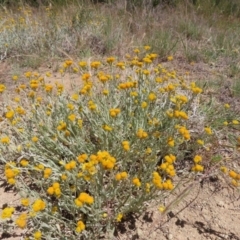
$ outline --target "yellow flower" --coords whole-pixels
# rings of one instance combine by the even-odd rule
[[[152,175],[153,175],[153,180],[152,181],[155,187],[159,188],[160,189],[164,188],[163,187],[162,183],[162,179],[158,172],[154,171]]]
[[[38,137],[34,136],[33,138],[32,136],[32,141],[34,142],[38,142]]]
[[[81,202],[78,198],[74,200],[74,201],[76,205],[76,206],[81,207],[83,206],[83,202]]]
[[[230,172],[229,170],[229,176],[234,179],[236,179],[237,175],[238,175],[235,171],[231,170]]]
[[[193,87],[190,89],[194,92],[192,93],[198,94],[202,92],[202,89],[198,87]]]
[[[173,55],[172,57],[171,55],[167,57],[168,62],[169,61],[172,61],[173,59]]]
[[[0,93],[4,92],[6,88],[4,84],[0,84]]]
[[[67,175],[63,174],[62,173],[61,178],[64,182],[67,178]]]
[[[240,186],[240,183],[234,179],[231,181],[231,184],[236,187]]]
[[[14,116],[14,112],[15,111],[11,110],[9,111],[5,114],[6,119],[7,118],[8,119],[12,119]]]
[[[141,185],[141,180],[140,182],[139,178],[135,177],[136,178],[133,178],[132,182],[135,186],[140,187]]]
[[[227,123],[229,122],[225,121],[222,123],[226,126],[229,124]]]
[[[123,62],[119,62],[115,65],[118,67],[123,70],[125,69],[125,63]]]
[[[52,169],[50,168],[46,168],[44,171],[44,177],[45,179],[49,178],[52,173]]]
[[[83,163],[87,160],[88,156],[87,154],[82,154],[77,157],[79,162],[79,163]]]
[[[102,165],[104,169],[109,170],[113,169],[115,165],[116,161],[116,159],[110,155],[107,151],[98,151],[97,155],[97,159]]]
[[[147,45],[146,46],[145,44],[144,49],[147,51],[151,49],[151,46]]]
[[[137,133],[136,134],[138,138],[143,139],[148,137],[147,131],[146,133],[143,129],[139,129]]]
[[[149,147],[147,147],[147,149],[145,151],[146,154],[151,154],[152,153],[152,149]]]
[[[195,162],[197,164],[202,161],[202,157],[200,155],[196,155],[194,158],[193,162],[194,160],[194,164]]]
[[[164,158],[167,163],[171,164],[175,162],[176,158],[177,157],[171,154],[167,155],[164,157]]]
[[[239,123],[239,121],[237,120],[232,120],[232,122],[234,125],[238,125]]]
[[[73,122],[74,122],[76,118],[75,114],[70,114],[68,117],[69,120]]]
[[[19,80],[18,79],[18,77],[19,76],[16,75],[12,76],[12,80],[15,81]]]
[[[224,107],[227,109],[230,108],[230,105],[226,103],[225,105],[224,103]]]
[[[88,194],[84,192],[80,193],[80,195],[78,196],[78,200],[83,203],[92,204],[93,204],[94,200],[94,198]]]
[[[129,141],[123,141],[122,144],[122,146],[125,151],[129,151],[130,150]]]
[[[134,97],[137,97],[138,95],[139,94],[135,91],[131,92],[130,91],[130,95]]]
[[[51,77],[51,73],[50,72],[46,72],[46,76],[49,77]]]
[[[37,231],[32,235],[34,236],[34,240],[41,240],[42,235],[41,231]]]
[[[168,139],[167,143],[170,147],[174,147],[175,143],[173,138],[171,137],[169,138]]]
[[[24,198],[22,199],[21,200],[21,204],[26,207],[29,206],[29,199],[28,198]]]
[[[186,120],[188,119],[188,116],[185,112],[181,111],[180,110],[179,115],[180,117]]]
[[[71,98],[76,101],[79,99],[79,95],[76,93],[72,95]]]
[[[9,144],[10,142],[10,138],[7,136],[1,138],[1,142],[4,144]]]
[[[87,66],[87,62],[83,61],[81,61],[78,63],[80,67],[85,68]]]
[[[192,167],[192,171],[199,172],[203,171],[204,169],[205,168],[201,165],[197,164],[196,163],[194,167]]]
[[[11,218],[11,217],[15,210],[15,208],[11,207],[7,207],[3,209],[1,215],[1,217],[2,219]]]
[[[116,60],[115,59],[114,57],[108,57],[106,61],[107,61],[107,63],[111,64],[112,63]]]
[[[107,125],[103,125],[103,129],[106,131],[112,131],[113,129],[113,128]]]
[[[89,101],[88,104],[88,108],[91,110],[96,110],[97,106],[96,105],[93,101]]]
[[[111,109],[110,108],[109,113],[111,117],[115,117],[120,113],[120,109],[118,108],[114,108],[116,109]]]
[[[117,173],[115,176],[115,179],[118,181],[126,179],[128,176],[127,172],[119,172],[121,173]]]
[[[197,142],[199,145],[204,145],[204,141],[200,139],[198,139]]]
[[[154,93],[150,93],[148,97],[149,100],[151,101],[155,101],[156,99],[156,95]]]
[[[27,215],[28,214],[24,213],[22,214],[17,218],[15,222],[17,226],[21,228],[22,229],[24,229],[26,227],[27,223]]]
[[[85,225],[82,221],[78,221],[77,223],[76,232],[80,233],[81,232],[85,230]]]
[[[149,75],[150,73],[150,71],[146,69],[145,69],[141,72],[145,75]]]
[[[45,84],[45,91],[49,93],[52,92],[53,86],[50,84]]]
[[[221,166],[220,169],[223,173],[227,173],[228,169],[224,166]]]
[[[105,89],[102,91],[103,95],[108,95],[109,93],[110,92],[106,89]]]
[[[108,217],[108,214],[107,213],[103,213],[102,216],[104,218]]]
[[[210,127],[206,127],[204,128],[205,132],[209,135],[212,135],[212,131]]]
[[[165,211],[165,207],[163,206],[161,206],[157,209],[162,213]]]
[[[30,78],[32,75],[32,73],[30,72],[25,72],[24,74],[26,78]]]
[[[23,158],[20,162],[21,166],[26,167],[28,164],[29,163],[28,160],[24,159]]]
[[[45,209],[46,205],[44,201],[40,199],[39,199],[35,200],[35,201],[32,206],[33,211],[36,212],[41,211]]]
[[[52,186],[48,188],[47,191],[47,192],[49,195],[53,195],[54,193],[54,188]]]
[[[73,160],[69,162],[70,163],[65,164],[65,169],[69,171],[75,168],[76,166],[76,161]]]
[[[141,103],[141,107],[144,108],[146,108],[148,106],[147,101],[146,103],[145,101]]]
[[[35,169],[40,171],[44,170],[44,165],[40,164],[38,164],[35,168]]]
[[[119,213],[116,218],[117,223],[118,222],[122,222],[121,221],[123,217],[123,214],[121,213]]]
[[[152,61],[149,57],[145,57],[144,59],[143,57],[143,62],[148,63],[146,64],[151,64],[152,62]]]
[[[67,126],[67,124],[65,122],[61,121],[57,127],[58,132],[59,131],[64,130],[66,130]]]
[[[7,181],[10,185],[14,185],[16,182],[17,181],[13,178],[9,178]]]
[[[68,67],[70,67],[73,63],[73,61],[71,60],[66,60],[65,63],[67,66]]]
[[[138,48],[136,48],[132,51],[137,54],[141,52],[140,51]]]
[[[97,69],[101,64],[101,62],[97,61],[95,61],[93,62],[89,65],[93,68]]]

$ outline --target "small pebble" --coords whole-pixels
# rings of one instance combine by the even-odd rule
[[[167,239],[169,240],[173,239],[173,235],[172,234],[168,234]]]
[[[222,207],[220,208],[225,208],[225,205],[223,201],[219,201],[217,204],[217,206]]]

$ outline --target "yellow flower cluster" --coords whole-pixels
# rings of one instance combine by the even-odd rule
[[[129,151],[130,149],[129,141],[123,141],[122,144],[122,146],[125,151]]]
[[[88,156],[86,153],[82,153],[84,154],[80,154],[77,158],[79,163],[83,163],[87,160]]]
[[[113,169],[115,165],[116,161],[117,160],[108,153],[110,152],[104,151],[99,151],[97,154],[97,161],[101,163],[104,169],[109,170]]]
[[[20,172],[16,167],[16,164],[12,162],[9,162],[11,163],[7,163],[5,166],[5,172],[4,170],[5,175],[6,179],[7,177],[7,182],[12,185],[15,184],[16,181],[15,178]]]
[[[140,187],[141,186],[141,182],[139,178],[136,177],[132,179],[132,182],[135,186]]]
[[[124,89],[136,88],[137,86],[137,82],[131,81],[123,83],[121,83],[119,84],[118,88],[121,89],[126,90]]]
[[[121,173],[117,173],[115,176],[115,178],[118,182],[119,181],[126,179],[128,176],[127,172],[119,172]]]
[[[111,117],[115,117],[120,113],[120,109],[118,108],[112,108],[114,109],[110,109],[109,112],[109,113]]]
[[[183,136],[185,140],[190,140],[190,136],[191,138],[189,131],[190,130],[187,130],[185,126],[178,126],[180,125],[176,126],[176,128],[177,128],[179,133]]]
[[[97,107],[95,103],[91,100],[88,102],[88,108],[93,111],[94,109],[95,111]]]
[[[196,155],[193,160],[195,164],[192,168],[192,171],[198,172],[202,172],[204,170],[204,166],[203,166],[199,164],[202,160],[202,157],[200,155]]]
[[[32,208],[34,212],[38,212],[44,210],[46,206],[45,202],[41,199],[37,199],[37,201],[36,199],[32,206]]]
[[[159,170],[160,169],[164,172],[165,172],[171,177],[175,176],[176,174],[175,169],[173,163],[175,162],[176,158],[177,157],[171,154],[168,155],[167,154],[164,158],[164,162],[160,164],[162,165],[159,166]]]
[[[240,186],[240,174],[232,170],[230,170],[228,174],[229,174],[229,175],[232,179],[231,183],[232,183],[233,186],[238,187]]]
[[[144,131],[144,130],[140,128],[137,132],[136,134],[139,139],[144,139],[148,137],[148,133]]]
[[[80,233],[85,230],[85,225],[83,221],[78,221],[77,224],[76,230],[74,230],[78,233]]]
[[[14,213],[15,209],[14,207],[7,207],[3,209],[1,215],[1,217],[2,219],[11,218],[12,214]]]
[[[75,199],[75,204],[79,207],[81,207],[85,204],[93,204],[94,202],[94,198],[87,193],[83,192],[79,194],[78,198]]]
[[[52,173],[52,169],[50,168],[45,168],[44,171],[44,178],[46,179],[50,177]]]
[[[61,195],[61,191],[60,184],[57,182],[55,182],[51,185],[53,186],[51,186],[47,189],[47,193],[50,195],[54,195],[53,194],[57,197],[60,197]]]
[[[76,168],[76,166],[77,162],[73,160],[71,161],[70,162],[65,164],[65,166],[64,166],[66,170],[70,171]]]

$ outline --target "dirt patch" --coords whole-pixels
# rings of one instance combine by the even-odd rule
[[[204,239],[212,240],[229,239],[240,240],[240,194],[234,189],[226,185],[224,186],[218,179],[217,182],[207,182],[200,185],[196,186],[191,190],[189,195],[170,211],[166,215],[157,210],[158,207],[150,208],[147,214],[144,214],[132,227],[127,224],[125,230],[116,237],[116,239],[125,240],[132,240],[136,239],[147,240],[168,240],[172,239],[177,240],[206,240]],[[166,204],[172,199],[167,199]]]

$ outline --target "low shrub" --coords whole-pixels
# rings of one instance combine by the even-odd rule
[[[145,46],[142,50],[134,49],[133,56],[127,55],[123,61],[119,61],[114,57],[109,57],[101,61],[81,61],[77,63],[67,59],[60,70],[62,82],[49,83],[51,74],[42,75],[36,72],[26,72],[23,77],[15,75],[12,79],[15,85],[15,94],[8,95],[5,85],[0,85],[0,91],[4,100],[1,107],[4,113],[1,121],[2,127],[0,141],[1,161],[5,166],[4,172],[7,182],[18,191],[21,197],[21,213],[12,206],[7,206],[3,209],[1,217],[5,220],[4,231],[9,231],[16,226],[27,230],[25,234],[28,239],[99,239],[115,229],[130,214],[140,214],[145,211],[149,202],[160,203],[179,187],[178,183],[185,177],[193,181],[208,177],[218,172],[219,167],[234,180],[233,185],[238,186],[240,174],[232,170],[228,171],[219,160],[214,162],[209,156],[219,147],[219,136],[228,132],[227,125],[237,127],[239,123],[228,109],[230,105],[224,107],[216,105],[212,106],[203,89],[194,82],[186,81],[188,75],[180,76],[176,71],[167,69],[157,62],[157,54],[151,52],[151,46]],[[65,74],[75,75],[71,82],[71,90],[65,90]],[[8,223],[9,218],[13,218],[14,226]],[[233,135],[233,147],[237,142],[237,138]],[[209,109],[215,113],[210,119]],[[222,118],[229,122],[223,123]],[[170,55],[168,61],[173,60]]]

